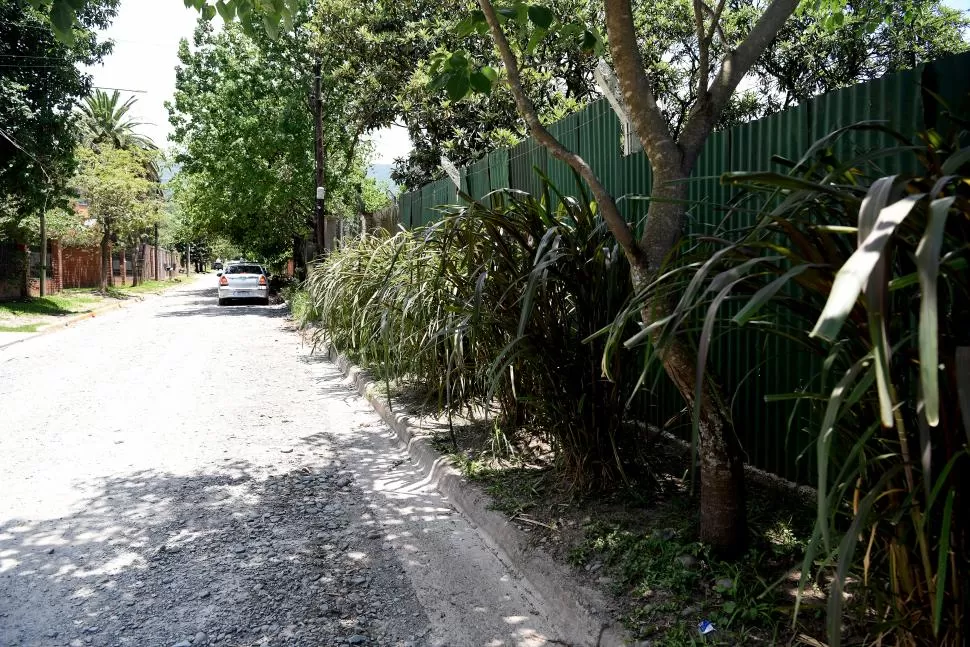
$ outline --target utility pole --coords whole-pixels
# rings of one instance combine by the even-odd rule
[[[312,104],[315,132],[315,167],[316,189],[314,217],[315,231],[315,239],[318,255],[322,255],[325,250],[325,223],[324,210],[325,188],[325,158],[323,137],[321,88],[322,64],[318,57],[314,66],[314,78]]]
[[[154,275],[155,280],[161,280],[160,271],[160,260],[159,237],[159,227],[157,223],[154,226]]]
[[[47,260],[46,211],[47,195],[45,191],[42,209],[40,215],[40,273],[39,296],[46,297]]]

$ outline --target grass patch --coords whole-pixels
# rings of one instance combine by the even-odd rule
[[[287,286],[281,293],[283,298],[288,305],[293,319],[298,322],[301,328],[305,328],[319,320],[319,314],[314,309],[310,298],[305,289],[293,286]]]
[[[0,324],[0,333],[8,332],[9,333],[33,333],[38,331],[42,324],[34,324],[8,325]]]
[[[113,286],[108,288],[107,292],[109,296],[123,299],[133,295],[148,294],[158,294],[183,282],[176,280],[149,280],[138,284],[137,286]]]
[[[614,592],[625,601],[624,625],[638,638],[650,638],[656,646],[763,644],[787,643],[793,634],[791,622],[798,568],[811,530],[811,510],[776,493],[752,489],[749,511],[751,527],[750,549],[739,561],[719,561],[696,537],[696,516],[683,511],[695,509],[685,492],[645,509],[643,522],[600,518],[585,525],[583,538],[570,552],[569,561],[577,567],[606,573]],[[799,623],[814,623],[811,599],[804,600]],[[702,637],[696,625],[702,620],[712,621],[717,631]],[[819,632],[817,627],[804,627],[810,635]]]
[[[50,316],[62,316],[87,312],[103,298],[89,290],[66,290],[61,293],[40,298],[32,298],[16,301],[0,302],[0,315],[8,318]]]

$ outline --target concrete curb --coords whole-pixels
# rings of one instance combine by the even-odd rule
[[[66,328],[78,322],[86,319],[93,318],[100,314],[114,310],[123,308],[125,305],[124,300],[120,302],[111,304],[97,308],[93,310],[70,317],[62,321],[57,321],[47,325],[42,329],[34,333],[31,333],[24,337],[4,343],[0,343],[0,350],[22,342]]]
[[[394,431],[415,462],[435,487],[455,504],[536,590],[543,598],[554,622],[566,632],[572,644],[600,647],[621,647],[632,642],[624,630],[609,618],[606,601],[600,592],[577,581],[570,571],[539,550],[529,545],[527,537],[501,513],[491,509],[489,497],[465,479],[446,457],[435,450],[426,438],[418,437],[412,432],[408,416],[394,413],[379,396],[377,385],[346,357],[328,344],[327,355],[354,384],[357,390]]]

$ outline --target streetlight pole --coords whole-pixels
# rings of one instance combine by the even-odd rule
[[[39,297],[46,297],[47,257],[46,215],[47,195],[45,191],[42,209],[40,215],[40,274]]]
[[[312,102],[315,132],[315,164],[316,196],[314,213],[316,250],[318,255],[322,255],[325,251],[325,224],[324,209],[325,187],[325,155],[323,138],[322,115],[322,102],[321,98],[322,86],[322,63],[318,57],[314,66],[314,77]]]

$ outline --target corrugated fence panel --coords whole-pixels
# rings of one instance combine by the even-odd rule
[[[727,171],[785,171],[819,139],[838,129],[863,121],[884,121],[889,127],[909,135],[934,125],[942,131],[949,126],[945,109],[938,107],[921,87],[944,96],[956,116],[970,112],[970,75],[966,75],[970,55],[959,55],[818,97],[800,106],[711,135],[697,163],[689,187],[689,230],[710,233],[718,227],[732,231],[751,223],[756,215],[746,212],[738,190],[721,183],[721,176]],[[735,329],[716,338],[712,346],[711,364],[734,403],[734,417],[749,463],[798,482],[815,482],[814,452],[808,450],[815,436],[796,420],[789,430],[790,404],[763,402],[765,392],[793,392],[806,386],[819,371],[818,361],[776,336],[760,336],[752,331]],[[580,154],[593,168],[628,220],[643,225],[653,178],[645,154],[622,155],[621,124],[604,98],[550,126],[549,131],[566,147]],[[563,194],[577,194],[577,184],[569,166],[553,158],[530,137],[511,149],[497,150],[461,170],[462,190],[477,200],[497,189],[508,187],[538,194],[542,182],[533,169],[541,170]],[[401,223],[409,227],[430,222],[440,216],[433,207],[456,202],[455,186],[445,179],[401,196]],[[684,407],[677,391],[663,378],[652,388],[645,388],[633,407],[642,420],[660,425],[675,417]],[[893,138],[872,130],[847,133],[831,146],[836,155],[843,158],[895,144]],[[875,174],[892,167],[893,172],[914,170],[912,165],[900,167],[900,156],[873,160],[866,171]],[[672,431],[689,436],[689,417],[681,415]]]
[[[579,126],[584,115],[589,110],[588,106],[586,109],[570,115],[549,127],[550,132],[568,149],[574,151],[579,149]],[[575,181],[572,169],[565,163],[550,156],[548,160],[548,176],[552,184],[565,194],[575,194]]]
[[[548,168],[547,161],[548,154],[546,149],[531,138],[527,138],[512,148],[509,155],[509,170],[510,188],[527,192],[533,195],[538,195],[541,190],[541,178],[539,174],[545,174]]]
[[[486,194],[490,192],[490,185],[488,161],[487,157],[474,162],[468,166],[468,184],[469,188],[468,193],[475,200],[481,200]]]

